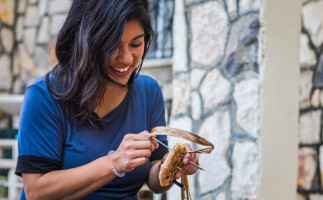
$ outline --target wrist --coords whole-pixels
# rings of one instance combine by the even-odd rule
[[[114,150],[110,150],[108,154],[107,155],[109,161],[109,165],[112,170],[116,176],[117,175],[119,177],[123,177],[125,176],[125,172],[120,171],[116,168],[115,161],[113,157],[114,152],[115,152]]]

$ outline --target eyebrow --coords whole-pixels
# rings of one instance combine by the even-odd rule
[[[145,36],[145,34],[141,34],[132,39],[132,41],[136,40],[137,39]]]

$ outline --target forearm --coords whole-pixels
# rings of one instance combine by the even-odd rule
[[[151,167],[150,169],[149,176],[147,184],[150,189],[155,193],[161,193],[165,192],[172,187],[173,184],[171,184],[168,186],[162,186],[160,185],[159,176],[160,166],[161,160],[159,160],[151,163]]]
[[[31,199],[80,199],[85,196],[95,191],[112,180],[116,177],[109,165],[109,161],[106,155],[86,165],[71,169],[53,171],[42,175],[38,178],[34,180],[34,183],[28,185],[30,186],[25,188],[26,192]]]

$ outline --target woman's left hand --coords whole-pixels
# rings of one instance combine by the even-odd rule
[[[183,175],[192,175],[199,169],[189,163],[190,161],[197,165],[199,165],[199,162],[197,157],[195,153],[186,153],[186,154],[182,160],[183,164],[182,168],[176,174],[176,179],[180,178]],[[191,151],[192,149],[189,144],[185,143],[184,144],[186,147],[187,152],[188,151]]]

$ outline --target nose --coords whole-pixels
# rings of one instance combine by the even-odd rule
[[[133,63],[133,56],[131,52],[128,48],[120,47],[119,48],[117,53],[117,57],[116,59],[118,63],[128,65],[132,65]]]

